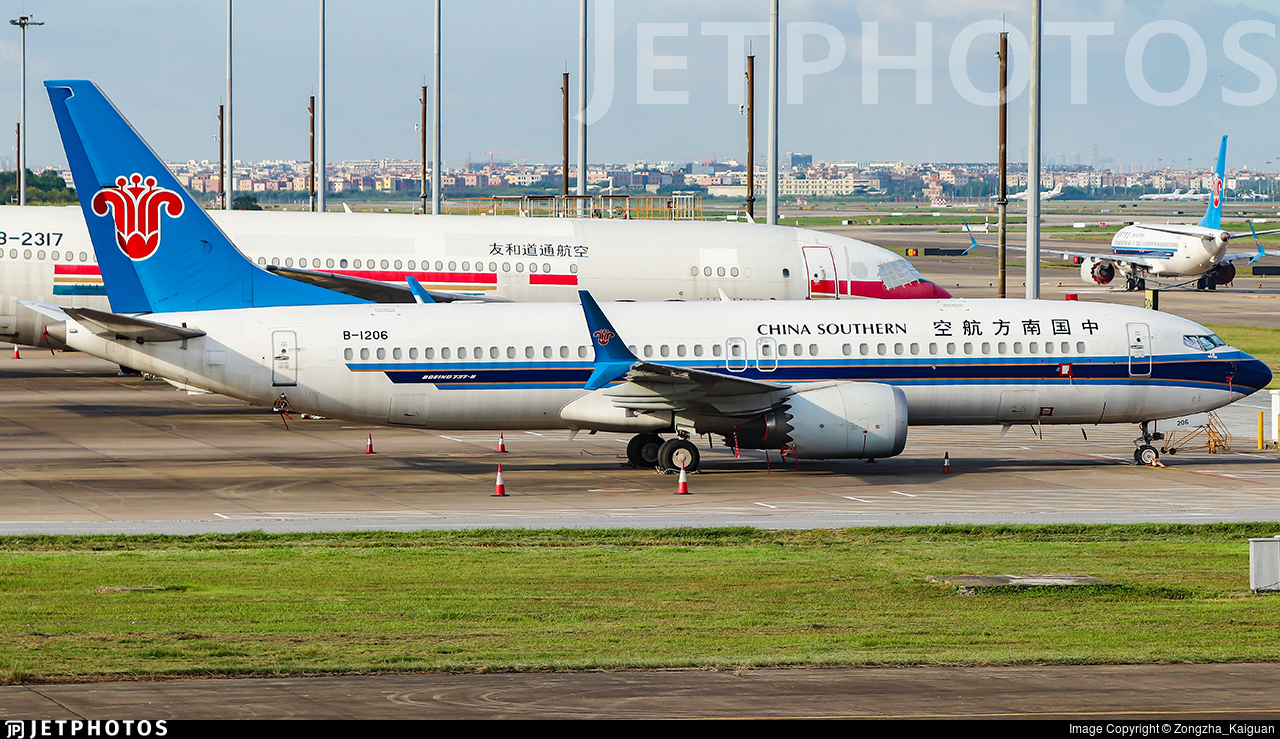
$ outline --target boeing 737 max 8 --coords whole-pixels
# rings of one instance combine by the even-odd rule
[[[190,386],[277,407],[364,422],[436,428],[572,429],[635,432],[627,454],[635,463],[695,469],[699,463],[694,434],[717,434],[741,448],[776,449],[803,458],[878,458],[901,453],[910,424],[1139,423],[1143,428],[1134,457],[1151,462],[1157,454],[1146,422],[1211,410],[1256,391],[1271,380],[1271,370],[1190,320],[1127,306],[1018,300],[810,301],[616,303],[602,308],[583,290],[580,304],[288,304],[304,296],[296,284],[245,261],[196,208],[176,214],[149,243],[134,243],[95,202],[110,201],[127,210],[116,172],[138,172],[147,164],[101,140],[93,124],[102,110],[76,96],[77,83],[46,82],[76,181],[104,183],[98,192],[81,191],[87,219],[112,302],[207,307],[154,310],[146,316],[32,304],[54,321],[49,330],[74,348]]]

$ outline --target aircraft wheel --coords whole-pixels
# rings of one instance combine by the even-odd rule
[[[687,473],[697,471],[700,460],[700,454],[696,446],[687,440],[678,438],[674,438],[664,442],[659,451],[659,469],[663,470],[678,471],[683,467]]]
[[[1157,449],[1149,445],[1144,445],[1137,448],[1134,455],[1135,461],[1144,466],[1151,466],[1159,459],[1159,453]]]
[[[1202,277],[1197,280],[1196,289],[1202,291],[1208,289],[1209,285],[1209,281],[1207,277]]]
[[[656,434],[638,434],[629,441],[627,448],[627,458],[632,465],[639,468],[652,468],[657,465],[659,457],[659,450],[664,441]]]

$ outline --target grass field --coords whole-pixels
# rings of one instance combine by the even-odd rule
[[[0,580],[7,595],[0,607],[2,677],[9,682],[126,676],[283,674],[434,670],[525,670],[702,666],[1078,663],[1280,660],[1280,598],[1249,594],[1247,538],[1276,533],[1275,524],[1196,526],[966,527],[808,531],[719,530],[382,533],[267,536],[16,538],[1,540]],[[1095,589],[1000,590],[967,596],[925,579],[931,574],[1064,573],[1093,575],[1115,585]]]

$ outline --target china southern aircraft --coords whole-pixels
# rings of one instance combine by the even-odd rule
[[[1127,291],[1144,290],[1146,279],[1151,278],[1180,285],[1195,281],[1197,289],[1208,290],[1233,282],[1236,273],[1234,262],[1247,258],[1250,263],[1264,256],[1277,254],[1263,249],[1256,236],[1280,232],[1280,229],[1258,232],[1249,227],[1255,239],[1256,251],[1230,254],[1225,252],[1231,239],[1251,234],[1227,232],[1221,225],[1227,136],[1223,136],[1211,195],[1203,218],[1197,225],[1163,224],[1134,224],[1120,229],[1112,239],[1112,252],[1108,255],[1052,249],[1054,253],[1080,258],[1080,278],[1087,283],[1109,285],[1119,273],[1125,275]],[[993,244],[980,244],[971,236],[972,248],[979,246],[995,248]],[[1019,247],[1007,247],[1021,251]]]
[[[405,278],[414,276],[436,300],[492,298],[519,301],[575,301],[580,288],[607,300],[718,300],[721,291],[735,299],[939,298],[950,294],[922,277],[911,264],[894,253],[865,242],[806,229],[704,222],[339,213],[276,213],[212,211],[213,220],[257,265],[377,302],[414,302]],[[16,305],[20,299],[108,309],[102,278],[79,208],[0,206],[0,340],[43,346],[42,317]],[[79,99],[102,95],[89,83],[69,83]],[[154,170],[172,191],[182,192],[166,173]],[[184,195],[184,208],[199,207]],[[123,120],[120,129],[136,136]]]
[[[634,433],[627,455],[636,465],[697,469],[700,456],[690,437],[713,433],[738,448],[775,449],[800,458],[882,458],[902,452],[909,424],[1142,424],[1134,458],[1150,464],[1158,456],[1148,422],[1214,409],[1254,392],[1271,381],[1271,370],[1190,320],[1137,308],[1084,303],[1006,300],[721,301],[599,304],[582,290],[579,304],[425,303],[430,297],[410,278],[421,304],[373,304],[348,296],[325,305],[298,304],[323,289],[289,280],[246,261],[205,215],[145,168],[153,165],[123,132],[99,125],[105,109],[92,98],[80,99],[74,83],[46,82],[112,304],[132,307],[114,312],[28,303],[53,321],[48,331],[70,347],[165,378],[174,383],[286,409],[361,422],[448,429],[562,429]],[[162,216],[147,235],[125,228],[147,209]]]

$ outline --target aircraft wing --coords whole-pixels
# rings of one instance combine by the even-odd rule
[[[1041,248],[1042,257],[1046,254],[1060,254],[1064,260],[1073,257],[1096,260],[1104,263],[1127,264],[1150,268],[1155,266],[1151,260],[1138,256],[1128,256],[1121,258],[1115,256],[1100,253],[1065,250],[1055,248],[1051,249]],[[965,223],[966,230],[971,240],[971,245],[965,253],[979,247],[985,248],[998,249],[998,245],[978,242]],[[1027,248],[1006,244],[1006,250],[1025,252]]]
[[[767,410],[793,391],[789,386],[750,378],[639,360],[627,347],[591,295],[583,289],[580,295],[595,353],[595,370],[584,388],[591,391],[604,388],[603,393],[616,406],[638,411],[679,410],[699,406],[727,416],[747,415]]]
[[[623,382],[605,389],[603,393],[615,406],[637,411],[660,411],[681,410],[696,406],[708,407],[725,416],[741,416],[766,411],[793,390],[788,386],[736,376],[649,362],[636,362],[620,378]]]
[[[379,303],[416,303],[413,290],[407,285],[400,285],[364,278],[328,272],[277,266],[265,267],[269,271],[302,282],[325,288],[333,291]],[[459,301],[488,302],[513,302],[505,299],[482,296],[476,296],[444,291],[423,290],[435,302],[443,303]]]

